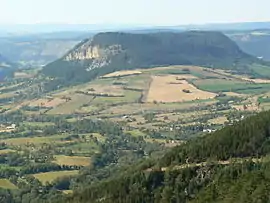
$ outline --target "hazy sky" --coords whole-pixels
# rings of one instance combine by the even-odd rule
[[[92,24],[108,23],[121,24],[137,24],[170,25],[199,23],[214,22],[231,22],[254,21],[270,21],[270,0],[0,0],[0,5],[1,9],[0,16],[0,24],[18,23],[21,24],[44,23],[69,23]]]

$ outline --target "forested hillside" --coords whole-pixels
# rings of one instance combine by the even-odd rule
[[[64,79],[66,83],[70,83],[87,81],[96,77],[102,75],[119,70],[123,70],[141,68],[150,68],[155,66],[178,65],[198,65],[207,67],[238,70],[246,73],[249,71],[247,65],[258,62],[256,58],[242,52],[234,42],[224,35],[218,32],[189,31],[191,32],[175,33],[134,34],[124,33],[101,33],[96,35],[90,40],[86,40],[79,44],[62,58],[46,66],[43,70],[44,74],[50,76]]]
[[[128,172],[121,175],[91,186],[84,190],[74,194],[68,201],[73,203],[104,202],[108,203],[115,202],[156,202],[217,202],[267,202],[269,194],[269,159],[261,157],[267,156],[270,150],[269,134],[270,112],[264,112],[249,118],[241,122],[236,125],[227,127],[210,135],[194,140],[175,148],[155,164],[152,162],[146,162],[140,167],[135,167]]]

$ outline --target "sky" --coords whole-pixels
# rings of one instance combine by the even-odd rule
[[[25,24],[48,23],[87,24],[126,24],[155,25],[169,25],[192,24],[217,23],[228,22],[239,22],[270,21],[270,0],[0,0],[0,5],[1,9],[0,16],[0,24]]]

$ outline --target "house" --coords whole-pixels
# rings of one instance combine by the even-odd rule
[[[14,124],[10,125],[12,126],[7,126],[6,129],[10,130],[14,130],[16,127],[16,125]]]
[[[216,131],[217,130],[207,129],[203,129],[203,132],[206,132],[211,133]]]

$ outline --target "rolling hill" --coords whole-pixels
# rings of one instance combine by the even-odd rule
[[[224,35],[218,32],[188,31],[190,32],[174,33],[135,34],[121,33],[101,33],[96,35],[90,40],[86,40],[77,45],[74,49],[69,52],[62,58],[54,62],[47,65],[42,71],[45,75],[53,77],[61,78],[69,83],[88,81],[99,76],[112,72],[120,70],[124,70],[140,68],[149,68],[157,66],[178,65],[198,65],[206,67],[229,69],[236,69],[242,71],[248,72],[247,64],[259,62],[256,58],[249,55],[241,51],[239,47],[234,42]]]

